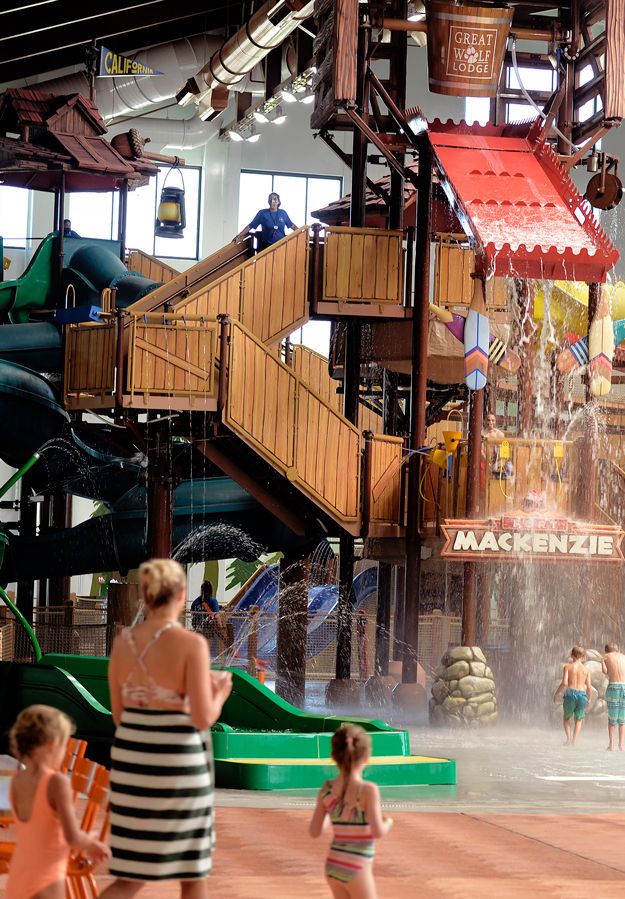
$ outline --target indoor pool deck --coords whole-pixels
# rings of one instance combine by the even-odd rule
[[[625,833],[625,753],[606,753],[607,735],[604,729],[583,731],[577,748],[564,747],[560,721],[554,719],[553,726],[545,729],[500,727],[481,733],[411,727],[411,751],[435,757],[453,757],[457,763],[458,786],[382,787],[384,811],[396,821],[392,833],[379,843],[375,866],[379,899],[457,899],[457,895],[479,895],[481,899],[562,898],[574,895],[579,899],[621,897],[625,888],[625,860],[622,849]],[[266,895],[284,899],[331,896],[321,876],[328,838],[312,841],[306,832],[316,791],[263,792],[217,791],[217,816],[218,843],[209,890],[210,899],[254,899]],[[177,891],[168,887],[144,892],[153,899],[173,899]]]
[[[411,728],[412,749],[433,756],[451,756],[457,760],[458,786],[382,787],[384,813],[393,817],[396,825],[390,835],[379,843],[375,865],[379,899],[457,899],[457,895],[478,895],[483,899],[527,899],[563,899],[572,895],[579,899],[620,899],[625,889],[625,752],[607,753],[605,729],[583,731],[577,748],[564,747],[559,725],[546,729],[511,729],[503,726],[481,733]],[[261,792],[220,790],[216,792],[217,848],[208,892],[212,899],[255,899],[268,895],[278,899],[329,897],[330,893],[322,878],[328,835],[312,842],[306,831],[317,792],[313,790]],[[179,895],[174,884],[147,886],[140,895],[146,899],[173,899]],[[101,890],[111,880],[104,871],[98,878]],[[4,880],[0,876],[0,897]]]

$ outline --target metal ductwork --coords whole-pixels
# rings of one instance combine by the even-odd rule
[[[187,151],[202,147],[219,132],[215,125],[202,121],[196,117],[184,120],[167,119],[145,116],[136,122],[135,126],[145,140],[149,138],[150,142],[146,149],[150,152],[161,152],[166,149],[172,151]],[[108,135],[109,139],[117,134],[127,132],[130,124],[126,122],[110,126]]]
[[[137,54],[136,59],[164,74],[155,76],[128,76],[96,79],[96,102],[104,120],[130,115],[134,112],[145,112],[149,107],[163,105],[174,97],[182,79],[192,76],[221,45],[221,38],[210,35],[188,38],[150,48]],[[85,75],[80,72],[75,74],[52,79],[29,85],[45,92],[56,94],[80,93],[89,97],[89,82]],[[252,89],[252,82],[250,78],[247,84],[239,84],[238,89]],[[257,91],[263,88],[262,74],[255,86]]]
[[[177,92],[176,97],[181,106],[193,101],[198,104],[200,118],[210,120],[227,106],[227,91],[233,89],[272,50],[278,47],[301,23],[313,14],[315,0],[268,0],[237,33],[215,52],[208,63]]]

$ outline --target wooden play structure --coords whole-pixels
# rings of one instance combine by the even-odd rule
[[[565,439],[560,421],[550,424],[536,440],[532,385],[536,280],[587,283],[586,331],[592,327],[604,283],[620,255],[567,174],[625,114],[622,0],[576,4],[576,17],[567,3],[553,19],[527,4],[502,13],[498,55],[487,60],[493,125],[426,121],[420,109],[405,109],[407,33],[428,33],[431,90],[458,96],[475,96],[476,88],[460,69],[434,72],[432,61],[448,37],[443,2],[426,3],[422,21],[408,22],[405,1],[371,4],[370,18],[358,17],[361,5],[318,0],[314,6],[320,30],[312,123],[322,141],[352,168],[351,196],[318,213],[323,225],[303,227],[258,254],[250,240],[225,246],[181,274],[143,253],[130,252],[128,268],[161,284],[123,307],[109,293],[97,320],[77,319],[63,326],[62,406],[77,421],[89,412],[110,416],[141,443],[147,457],[148,553],[167,556],[172,550],[173,441],[184,440],[297,536],[311,538],[340,537],[340,593],[336,647],[336,682],[349,682],[352,651],[349,620],[355,537],[364,538],[366,552],[381,563],[375,659],[376,675],[388,673],[389,565],[403,563],[405,590],[394,622],[403,643],[403,681],[416,685],[423,556],[426,543],[439,537],[442,520],[498,516],[520,507],[528,493],[539,491],[555,514],[592,520],[605,499],[595,492],[601,462],[591,413],[586,415],[580,440]],[[556,89],[535,121],[506,125],[496,96],[512,66],[505,49],[508,28],[516,39],[538,41],[545,51],[536,57],[542,67],[552,44],[560,48]],[[496,328],[506,329],[514,311],[520,313],[521,331],[509,337],[520,348],[515,389],[519,423],[506,439],[509,467],[481,474],[484,385],[493,409],[506,347]],[[436,370],[429,350],[431,300],[447,314],[465,312],[464,347],[441,349]],[[318,356],[287,342],[293,331],[314,318],[331,319],[335,333],[330,369]],[[461,643],[475,645],[478,594],[475,561],[465,561]],[[433,429],[453,408],[461,414],[457,444],[432,455]],[[302,695],[305,670],[287,648],[278,659],[278,682],[289,680],[289,696]],[[204,71],[186,85],[206,105],[216,100],[210,74]],[[390,176],[374,183],[367,176],[368,153],[373,149],[389,165]],[[26,171],[29,133],[22,115],[19,147],[14,143],[14,169]],[[478,14],[462,7],[461,28],[479,30],[494,8],[489,4]],[[592,195],[598,207],[611,187],[610,160],[603,159],[602,179]],[[578,110],[595,96],[603,103],[591,122],[579,123]],[[333,139],[336,131],[350,131],[353,151],[347,155]],[[63,222],[64,179],[56,189],[56,226]],[[20,109],[15,92],[7,92],[0,111]],[[77,108],[97,122],[88,104],[69,101],[60,109]],[[120,165],[136,171],[150,161],[120,158]],[[290,611],[305,611],[306,596],[293,594]],[[593,66],[593,80],[580,84],[581,62]],[[379,79],[371,60],[388,62],[388,77]],[[561,327],[554,353],[566,348],[566,327]],[[116,188],[126,192],[130,174],[125,172]],[[488,365],[494,336],[500,341]],[[588,408],[598,401],[587,391]]]

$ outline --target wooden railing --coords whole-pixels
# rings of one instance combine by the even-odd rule
[[[130,271],[139,272],[154,281],[166,283],[177,276],[179,272],[159,259],[140,250],[132,249],[128,250],[127,267]]]
[[[329,360],[308,347],[301,345],[291,345],[291,366],[297,374],[333,408],[342,415],[343,407],[343,394],[336,391],[342,382],[330,377],[329,368]],[[383,417],[361,399],[358,408],[358,420],[357,427],[360,432],[369,430],[377,434],[383,431]],[[381,389],[378,397],[381,401]]]
[[[330,377],[328,359],[304,345],[292,345],[291,350],[291,366],[297,375],[327,402],[333,408],[341,414],[343,402],[342,394],[336,392],[341,382]]]
[[[180,307],[183,311],[185,298],[204,289],[211,283],[237,268],[243,261],[248,259],[251,253],[251,240],[236,244],[231,242],[181,273],[175,272],[171,279],[161,279],[164,283],[129,307],[129,312],[133,314],[142,314],[153,311],[172,311]],[[211,312],[212,317],[222,310],[217,309]]]
[[[294,232],[269,248],[243,263],[205,288],[175,302],[172,309],[180,314],[213,317],[220,313],[226,313],[238,320],[264,343],[273,346],[308,319],[308,240],[308,228],[304,227]]]
[[[438,234],[435,250],[433,301],[436,305],[451,306],[470,306],[473,288],[471,274],[475,269],[475,253],[466,245],[466,235]],[[486,302],[488,307],[494,309],[507,309],[507,279],[497,277],[487,282]]]
[[[131,407],[216,410],[218,382],[216,375],[216,353],[219,324],[216,320],[207,320],[203,317],[152,313],[140,316],[131,316],[128,335],[126,382],[123,404]]]
[[[522,509],[524,497],[533,491],[544,496],[545,507],[567,515],[572,514],[572,490],[575,461],[574,445],[571,441],[539,440],[512,438],[508,441],[510,449],[510,460],[499,459],[498,443],[490,440],[485,441],[487,458],[484,508],[486,515],[497,515],[507,510]]]
[[[66,407],[75,409],[88,408],[108,408],[114,406],[116,348],[117,344],[117,321],[112,321],[105,323],[92,323],[66,326],[64,377],[63,393]]]
[[[366,520],[363,524],[365,532],[370,536],[388,536],[388,526],[399,528],[402,516],[402,472],[403,439],[399,437],[371,434],[366,436],[366,455],[364,493],[365,516]]]
[[[237,322],[231,325],[228,371],[228,389],[223,418],[228,427],[315,502],[343,524],[358,524],[360,520],[360,435],[357,429],[343,418],[257,338]]]
[[[392,304],[397,305],[403,303],[403,232],[364,228],[360,229],[333,227],[325,230],[322,296],[322,300],[343,303]]]

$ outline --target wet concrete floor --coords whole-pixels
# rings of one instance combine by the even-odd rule
[[[606,753],[607,735],[603,728],[584,729],[577,747],[564,747],[561,727],[554,722],[550,728],[501,726],[481,732],[432,729],[418,722],[409,727],[413,752],[457,759],[458,783],[455,787],[389,788],[383,791],[384,812],[394,818],[395,826],[390,835],[378,844],[375,867],[379,899],[453,897],[473,895],[489,899],[516,899],[522,896],[587,899],[620,898],[625,890],[625,752]],[[316,791],[259,793],[216,790],[218,844],[207,894],[212,899],[245,899],[331,896],[323,878],[323,863],[328,842],[327,836],[313,842],[306,833]],[[140,894],[148,899],[171,899],[179,894],[175,884],[148,885]],[[110,880],[104,873],[97,878],[102,889]]]

